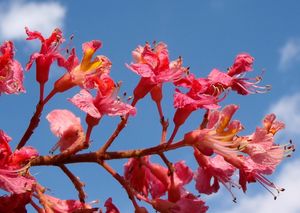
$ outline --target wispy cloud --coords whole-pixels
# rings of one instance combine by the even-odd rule
[[[65,7],[59,3],[50,1],[46,2],[38,2],[16,1],[7,1],[11,3],[7,5],[2,4],[0,12],[0,39],[25,39],[25,32],[24,27],[27,26],[33,30],[37,30],[45,34],[50,34],[53,29],[57,27],[62,27],[66,11]]]
[[[290,38],[292,39],[288,39],[286,43],[280,48],[279,53],[280,51],[279,69],[284,71],[287,70],[292,67],[295,63],[300,62],[300,39],[298,38]]]
[[[300,135],[299,126],[300,128],[300,93],[296,93],[294,94],[289,96],[285,96],[280,99],[275,103],[271,105],[269,111],[275,113],[279,120],[280,120],[284,121],[286,125],[286,132],[295,135]]]
[[[238,206],[235,205],[232,209],[228,209],[227,211],[221,211],[224,213],[241,213],[239,212],[247,213],[251,213],[255,211],[256,213],[277,212],[281,212],[296,213],[300,212],[300,204],[299,200],[300,194],[300,178],[299,180],[300,174],[300,160],[294,160],[285,166],[282,170],[278,177],[275,181],[279,186],[282,186],[287,190],[281,193],[275,202],[273,198],[267,191],[259,195],[253,196],[252,197],[248,196],[244,196],[239,202]]]

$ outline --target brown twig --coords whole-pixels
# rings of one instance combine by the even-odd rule
[[[57,93],[57,91],[53,89],[47,96],[44,100],[44,102],[43,100],[44,105]]]
[[[41,85],[40,90],[40,98],[39,102],[36,107],[36,110],[30,121],[29,125],[28,125],[27,129],[23,135],[23,136],[17,146],[16,149],[21,149],[27,142],[30,138],[34,131],[38,126],[40,121],[40,117],[42,113],[43,109],[45,105],[56,93],[54,90],[49,93],[47,97],[43,101],[44,91],[44,86]]]
[[[48,206],[48,202],[45,197],[44,194],[45,189],[41,185],[37,184],[36,183],[35,190],[37,193],[37,197],[40,203],[44,208],[45,212],[49,213],[53,213],[53,210]]]
[[[177,124],[174,128],[172,133],[167,143],[168,146],[170,146],[174,139],[178,131],[180,126],[177,126]]]
[[[31,119],[27,129],[23,135],[23,136],[18,144],[16,149],[21,149],[27,142],[33,133],[34,131],[37,127],[39,123],[41,114],[44,106],[44,104],[43,102],[39,102],[36,107],[36,110],[34,114]]]
[[[113,133],[103,146],[96,152],[98,153],[103,153],[107,151],[107,150],[118,136],[122,130],[123,130],[127,123],[129,116],[129,114],[126,114],[125,116],[121,118],[121,120],[118,125],[114,132]],[[132,103],[131,104],[133,107],[137,104],[138,100],[139,99],[133,99]]]
[[[101,160],[97,162],[108,172],[123,186],[127,193],[136,211],[138,211],[140,208],[135,199],[134,193],[130,186],[128,184],[122,176],[120,175],[111,167],[105,162]]]
[[[171,180],[172,182],[174,170],[173,163],[170,162],[167,158],[164,153],[160,153],[159,155],[168,168],[169,172],[168,173],[172,179]]]
[[[86,194],[85,193],[83,189],[83,187],[86,185],[78,179],[65,165],[59,165],[59,166],[61,169],[68,177],[71,181],[78,192],[78,196],[80,201],[83,203],[85,203]]]
[[[128,118],[128,116],[124,116],[126,117],[122,118],[117,127],[113,133],[103,146],[96,152],[101,153],[107,152],[106,151],[111,145],[114,141],[116,137],[118,137],[119,134],[123,129],[126,125]]]
[[[169,123],[168,118],[166,121],[164,118],[164,116],[162,116],[160,121],[162,126],[162,132],[160,144],[162,144],[166,142],[167,128],[168,130]]]
[[[30,166],[56,165],[61,164],[84,163],[92,163],[92,162],[96,163],[100,160],[125,159],[124,158],[140,157],[148,155],[158,154],[164,152],[191,145],[182,140],[167,146],[166,144],[162,144],[152,147],[144,149],[129,150],[112,152],[98,153],[100,152],[93,152],[81,154],[69,155],[68,157],[64,158],[61,157],[61,154],[55,155],[40,156],[30,161]]]

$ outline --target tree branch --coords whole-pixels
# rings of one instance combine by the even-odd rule
[[[69,178],[78,192],[78,194],[79,200],[83,203],[85,203],[85,199],[86,195],[83,189],[83,187],[86,185],[78,179],[65,165],[59,165],[59,166],[61,169]]]

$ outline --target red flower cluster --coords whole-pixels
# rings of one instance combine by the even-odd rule
[[[106,56],[101,55],[93,56],[102,45],[101,41],[93,40],[82,44],[83,57],[80,61],[74,48],[64,54],[60,47],[64,41],[61,30],[55,29],[48,39],[40,33],[26,28],[27,40],[39,39],[41,43],[40,51],[32,54],[26,67],[28,71],[34,62],[36,63],[36,79],[40,86],[40,98],[33,116],[16,150],[12,151],[9,144],[11,139],[4,131],[0,130],[0,188],[10,194],[0,197],[0,212],[26,212],[26,205],[31,205],[39,212],[103,212],[97,208],[93,208],[85,202],[86,195],[83,189],[84,184],[65,166],[69,163],[92,162],[101,166],[119,182],[126,191],[137,213],[148,212],[146,208],[139,205],[136,199],[146,202],[157,211],[165,213],[177,213],[206,212],[208,208],[202,198],[197,193],[209,195],[218,191],[222,185],[229,191],[235,202],[233,187],[246,191],[249,183],[258,182],[275,196],[282,190],[264,176],[272,174],[277,166],[285,157],[289,157],[295,149],[293,144],[277,145],[273,136],[285,126],[273,114],[267,115],[263,120],[263,124],[250,135],[240,135],[244,127],[240,121],[232,119],[238,109],[238,105],[230,104],[221,109],[221,103],[231,90],[243,95],[267,92],[270,86],[259,86],[262,77],[246,78],[245,74],[253,69],[254,58],[247,53],[238,54],[226,73],[214,68],[206,77],[197,78],[188,68],[183,67],[183,59],[170,60],[167,45],[162,42],[137,47],[132,53],[133,62],[126,66],[141,77],[133,92],[133,101],[129,103],[118,96],[120,85],[113,80],[110,74],[112,63]],[[111,152],[107,151],[115,139],[126,126],[129,117],[136,114],[136,104],[149,93],[157,106],[162,126],[162,140],[155,146],[149,148]],[[68,100],[85,113],[87,130],[81,123],[81,119],[67,109],[54,109],[45,117],[49,122],[52,133],[59,138],[51,150],[51,155],[41,156],[34,147],[24,146],[29,140],[39,122],[44,107],[53,96],[78,86],[81,90]],[[58,166],[71,181],[78,192],[78,200],[62,200],[46,194],[46,190],[29,172],[30,166],[50,165]],[[23,70],[19,62],[14,59],[14,49],[12,41],[6,41],[0,47],[0,93],[15,94],[25,91],[23,84]],[[78,153],[89,148],[92,130],[100,123],[101,117],[106,116],[120,116],[121,120],[116,129],[105,143],[97,151],[90,150],[85,153]],[[168,141],[166,140],[168,123],[163,112],[162,101],[164,92],[163,84],[169,82],[173,87],[175,112],[173,116],[174,128]],[[194,153],[194,159],[199,167],[194,171],[182,160],[173,164],[164,153],[170,150],[180,149],[187,146],[191,147]],[[198,128],[185,133],[181,140],[174,142],[175,135],[193,111],[205,109],[204,117]],[[45,98],[45,89],[52,63],[56,61],[66,72],[53,83],[53,88]],[[124,164],[124,176],[121,175],[107,164],[107,160],[128,158],[128,162]],[[112,202],[112,198],[108,198],[104,204],[107,213],[119,213],[119,209]],[[158,155],[166,166],[150,161],[151,155]],[[195,192],[187,191],[187,184],[195,183]],[[59,148],[60,152],[54,156],[53,154]]]

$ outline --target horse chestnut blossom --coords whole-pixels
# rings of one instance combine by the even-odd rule
[[[136,112],[135,108],[130,105],[125,103],[118,99],[117,95],[119,90],[119,86],[115,84],[109,75],[104,75],[99,78],[97,77],[93,78],[93,81],[97,88],[97,94],[95,98],[86,90],[81,90],[79,94],[76,94],[73,98],[69,99],[73,104],[85,112],[92,117],[99,119],[104,115],[115,116],[119,116],[129,114],[134,116]]]
[[[53,111],[49,113],[46,117],[50,124],[50,128],[53,133],[54,134],[58,137],[60,138],[58,142],[56,144],[51,150],[51,152],[53,152],[59,147],[61,152],[73,146],[77,146],[84,142],[85,140],[85,135],[82,127],[80,122],[80,118],[75,116],[73,113],[67,110],[53,110]]]
[[[111,63],[109,59],[105,56],[101,55],[96,56],[92,61],[93,54],[101,47],[102,43],[97,40],[92,40],[94,41],[87,42],[82,45],[83,53],[83,57],[80,63],[78,57],[76,56],[75,49],[72,49],[69,57],[66,59],[62,57],[58,59],[58,65],[66,68],[68,72],[55,82],[54,87],[54,92],[63,92],[75,86],[79,86],[86,89],[93,89],[93,83],[91,82],[95,77],[99,77],[103,74],[110,74]]]
[[[14,46],[12,41],[5,41],[0,47],[0,53],[1,51],[0,60],[0,95],[1,93],[12,94],[17,94],[21,92],[25,92],[25,90],[23,84],[23,70],[21,65],[18,61],[14,59]]]
[[[1,156],[0,165],[0,188],[10,193],[16,194],[20,194],[25,193],[32,190],[32,188],[36,182],[34,178],[30,174],[26,172],[27,167],[26,165],[30,160],[30,159],[38,156],[38,152],[34,148],[30,147],[23,147],[22,149],[14,151],[13,153],[8,143],[12,140],[3,130],[0,130],[0,158]],[[24,173],[24,175],[21,174]]]
[[[183,77],[189,69],[182,67],[182,58],[180,57],[174,61],[170,61],[167,46],[164,42],[159,42],[158,44],[154,43],[154,48],[152,48],[148,42],[145,46],[138,46],[132,53],[133,58],[134,62],[126,66],[131,70],[141,76],[140,80],[133,92],[134,98],[133,105],[145,96],[150,92],[152,99],[156,102],[161,118],[163,116],[160,104],[162,97],[162,84],[166,82],[172,82],[177,81]]]
[[[177,86],[189,89],[189,91],[185,94],[178,89],[175,90],[174,99],[174,106],[177,110],[173,119],[175,125],[174,134],[176,133],[179,127],[183,124],[193,111],[200,109],[216,109],[220,107],[219,104],[226,96],[226,91],[231,90],[237,91],[238,94],[245,95],[255,93],[261,93],[266,92],[269,88],[269,86],[258,86],[257,84],[261,81],[261,77],[257,77],[254,82],[248,81],[253,79],[242,78],[242,74],[251,71],[253,66],[254,58],[247,53],[244,53],[237,55],[233,65],[229,68],[227,73],[222,72],[217,69],[213,69],[206,78],[197,78],[192,74],[189,75],[173,83]],[[224,92],[225,92],[224,96],[220,97]]]
[[[207,157],[200,152],[195,150],[194,154],[197,161],[200,167],[198,169],[195,175],[196,186],[195,186],[199,193],[210,194],[215,193],[219,190],[221,182],[232,195],[234,200],[237,199],[233,195],[231,189],[231,185],[235,185],[231,178],[235,170],[235,167],[225,161],[223,157],[219,155],[217,155],[212,158]]]
[[[34,62],[36,62],[36,79],[37,81],[40,85],[40,99],[42,99],[43,98],[44,90],[45,83],[48,81],[50,69],[51,66],[54,61],[62,57],[59,50],[60,45],[64,42],[64,37],[63,39],[62,31],[58,28],[54,29],[52,33],[49,37],[50,38],[45,38],[40,32],[36,31],[30,31],[28,27],[25,27],[25,30],[28,37],[27,40],[32,40],[36,39],[40,40],[41,44],[40,52],[36,52],[31,55],[29,61],[26,66],[26,70],[29,70]]]
[[[176,213],[207,212],[209,208],[206,203],[206,197],[200,195],[217,193],[222,186],[228,190],[234,202],[238,199],[234,192],[241,189],[245,193],[252,183],[258,182],[276,198],[278,194],[284,190],[267,178],[285,158],[290,157],[296,146],[291,142],[281,145],[276,143],[275,134],[286,127],[284,123],[276,119],[276,114],[270,113],[264,117],[261,126],[256,127],[252,133],[245,135],[241,133],[246,128],[239,119],[233,119],[239,106],[235,104],[222,105],[222,101],[228,98],[228,94],[233,91],[244,96],[268,91],[270,86],[260,86],[261,77],[249,78],[244,76],[253,69],[254,58],[248,53],[237,54],[233,64],[224,72],[214,67],[207,76],[199,77],[188,68],[183,67],[182,57],[171,62],[167,45],[163,42],[154,43],[153,48],[148,42],[143,46],[139,46],[132,52],[133,62],[125,66],[141,77],[138,83],[133,86],[133,99],[131,103],[118,96],[120,89],[120,83],[115,83],[111,76],[112,61],[103,55],[94,55],[103,44],[98,40],[92,40],[82,44],[82,57],[78,56],[74,48],[69,51],[68,47],[61,47],[64,40],[61,29],[55,29],[48,39],[41,35],[41,33],[26,28],[27,40],[37,39],[41,41],[41,51],[32,54],[26,67],[26,71],[36,62],[36,80],[40,87],[40,95],[33,115],[22,137],[13,151],[11,147],[11,137],[0,129],[0,188],[8,193],[0,197],[0,212],[26,212],[29,205],[38,212],[99,212],[114,213],[123,212],[109,195],[98,203],[94,201],[87,201],[87,195],[84,189],[85,184],[68,167],[69,164],[84,166],[84,163],[93,163],[106,172],[120,184],[120,190],[124,189],[136,213],[144,213],[156,211],[164,213]],[[134,149],[131,140],[121,141],[126,148],[110,151],[111,145],[118,143],[116,139],[130,123],[130,119],[136,119],[136,103],[149,93],[156,104],[160,118],[158,124],[162,127],[160,140],[151,142],[151,147]],[[21,64],[15,59],[13,41],[5,41],[0,47],[0,93],[17,94],[25,91],[23,84],[24,77]],[[78,198],[62,199],[48,194],[47,187],[41,184],[40,176],[31,176],[30,169],[37,166],[54,166],[62,171],[78,193]],[[49,122],[50,130],[57,138],[56,143],[45,140],[37,142],[55,144],[48,154],[26,145],[33,141],[32,135],[41,122],[45,122],[45,118]],[[82,117],[67,109],[58,109],[54,102],[46,116],[41,116],[51,97],[67,91],[74,94],[67,100],[85,112],[85,124],[81,124]],[[106,125],[101,120],[104,115],[121,118],[112,134],[103,142],[103,138],[93,137],[96,125]],[[67,71],[53,81],[53,88],[44,99],[45,85],[48,81],[51,64],[57,60],[58,68]],[[195,110],[204,110],[203,118],[197,127],[184,132],[178,131],[181,126],[188,125],[186,121]],[[119,159],[127,159],[122,171],[115,170],[108,162]],[[169,110],[164,113],[162,103],[175,106],[175,112]],[[183,148],[194,157],[188,159],[180,153]],[[173,118],[173,131],[169,132],[168,116]],[[168,103],[165,95],[174,96],[173,103]],[[93,187],[101,192],[102,187],[99,181]],[[145,121],[150,134],[154,134],[154,129]],[[171,82],[169,88],[163,88],[163,83]],[[143,124],[133,130],[138,133]],[[167,154],[171,150],[175,153],[172,157]],[[146,113],[142,106],[139,114]],[[93,146],[89,146],[91,141],[96,141]]]

